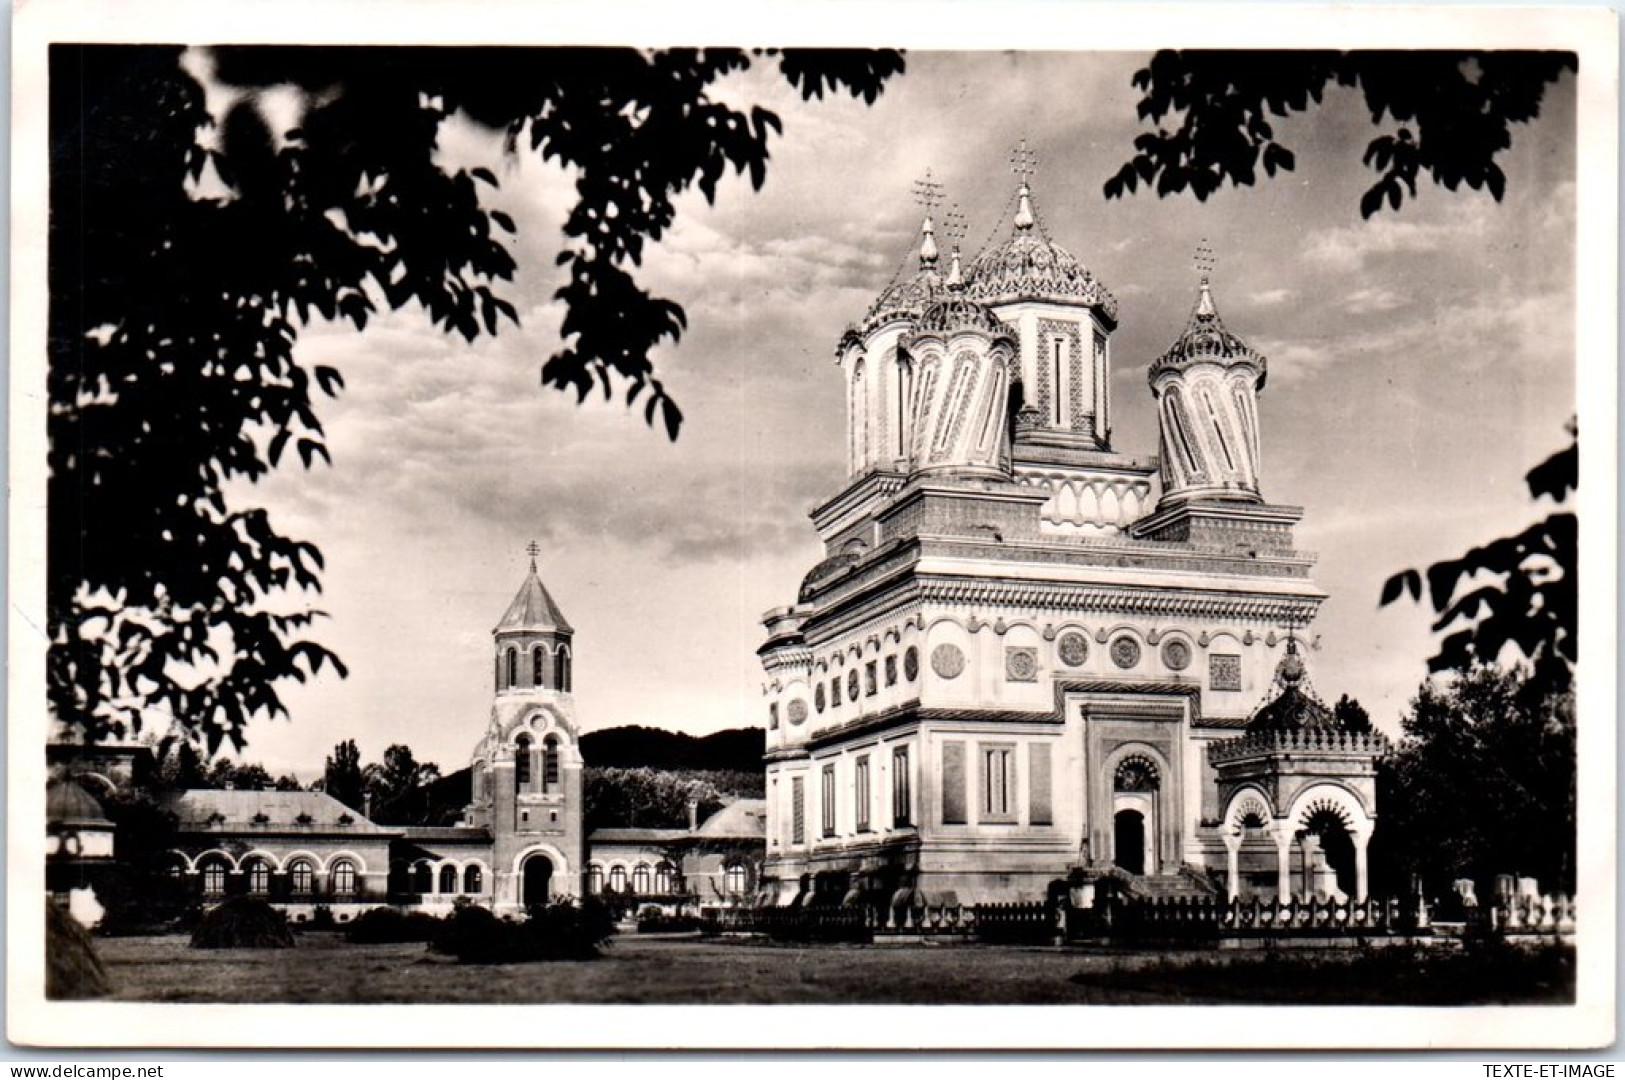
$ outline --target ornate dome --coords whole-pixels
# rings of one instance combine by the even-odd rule
[[[959,296],[951,296],[933,304],[920,315],[913,330],[914,334],[936,334],[945,335],[964,330],[978,331],[991,335],[1010,335],[1010,329],[995,316],[991,310],[982,304]]]
[[[1247,732],[1318,730],[1340,730],[1340,725],[1332,711],[1318,700],[1308,682],[1306,666],[1298,652],[1295,638],[1288,637],[1286,652],[1276,669],[1275,683],[1281,687],[1279,694],[1259,708],[1247,725]]]
[[[1198,302],[1182,334],[1165,353],[1152,363],[1148,372],[1153,382],[1158,375],[1167,370],[1181,370],[1196,363],[1211,362],[1227,365],[1248,364],[1256,368],[1260,375],[1258,388],[1262,390],[1266,371],[1266,359],[1236,335],[1226,329],[1216,310],[1208,281],[1204,277]]]
[[[865,334],[878,325],[894,317],[915,318],[936,299],[946,293],[945,283],[937,270],[939,257],[932,220],[928,217],[923,220],[918,269],[911,277],[889,284],[870,306],[857,327],[859,334]]]
[[[1045,236],[1032,209],[1030,188],[1024,182],[1019,191],[1019,204],[1011,237],[1003,244],[977,255],[966,274],[966,295],[984,303],[999,303],[1030,299],[1076,302],[1097,306],[1112,325],[1117,321],[1117,302],[1111,294],[1078,259]]]

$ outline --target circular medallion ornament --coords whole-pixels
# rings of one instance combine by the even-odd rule
[[[790,723],[799,725],[807,720],[807,706],[805,700],[797,698],[789,702],[786,711],[787,717]]]
[[[1116,639],[1111,643],[1110,654],[1113,661],[1118,667],[1125,669],[1131,668],[1138,664],[1141,657],[1141,648],[1138,642],[1131,637],[1125,636]]]
[[[1089,649],[1086,637],[1082,633],[1070,632],[1061,636],[1058,648],[1058,654],[1062,662],[1068,666],[1076,667],[1082,665],[1087,660]]]
[[[1170,669],[1177,671],[1183,670],[1188,667],[1191,661],[1191,653],[1189,645],[1185,641],[1178,639],[1170,639],[1163,644],[1161,651],[1162,662]]]
[[[943,679],[952,679],[957,677],[963,672],[965,665],[965,658],[963,653],[956,645],[944,643],[936,647],[931,654],[931,665],[934,672]]]
[[[815,709],[820,713],[824,712],[826,705],[824,685],[820,683],[815,687],[814,702]]]
[[[903,665],[905,678],[910,682],[916,681],[919,673],[919,661],[917,648],[911,646],[905,652]]]
[[[859,696],[860,679],[858,670],[849,671],[847,682],[847,690],[848,698],[853,701],[857,700]]]
[[[1028,647],[1013,647],[1006,650],[1006,676],[1009,681],[1018,682],[1029,682],[1036,681],[1038,669],[1036,649]]]

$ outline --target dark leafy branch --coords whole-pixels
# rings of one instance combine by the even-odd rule
[[[1108,199],[1134,192],[1143,184],[1162,196],[1188,191],[1203,201],[1227,183],[1242,187],[1295,168],[1297,154],[1279,140],[1273,121],[1320,107],[1330,86],[1358,88],[1374,123],[1386,129],[1368,144],[1361,162],[1379,177],[1361,198],[1361,215],[1368,218],[1386,205],[1396,211],[1423,175],[1449,190],[1485,189],[1498,201],[1504,196],[1506,177],[1494,158],[1511,146],[1511,126],[1536,119],[1547,87],[1579,64],[1574,53],[1518,51],[1160,51],[1133,79],[1142,96],[1137,108],[1140,119],[1158,126],[1135,137],[1135,155],[1103,186]]]
[[[1382,587],[1381,602],[1384,606],[1406,596],[1420,602],[1425,596],[1436,614],[1432,630],[1446,634],[1430,664],[1431,671],[1467,670],[1475,664],[1494,665],[1509,644],[1533,664],[1535,676],[1560,689],[1569,686],[1577,656],[1577,516],[1570,512],[1555,513],[1516,534],[1473,548],[1461,557],[1433,564],[1424,572],[1411,568],[1389,578]],[[1563,501],[1578,485],[1578,441],[1542,462],[1525,476],[1532,497]]]
[[[225,740],[239,745],[249,717],[285,714],[276,684],[343,667],[328,649],[303,637],[319,612],[276,608],[287,590],[320,590],[321,555],[313,545],[280,535],[263,511],[228,507],[226,485],[259,479],[292,449],[305,467],[331,458],[313,399],[342,389],[339,372],[295,360],[297,333],[317,317],[364,328],[379,307],[419,306],[434,325],[471,341],[519,318],[500,288],[514,276],[514,221],[481,199],[499,180],[489,168],[449,171],[436,160],[442,124],[459,115],[576,172],[577,201],[564,224],[564,341],[542,367],[543,384],[585,395],[617,384],[675,439],[683,416],[653,371],[650,352],[685,329],[681,306],[646,292],[632,275],[645,249],[672,225],[677,196],[695,186],[710,200],[729,170],[762,184],[777,117],[762,108],[732,109],[709,96],[719,78],[766,60],[808,99],[841,90],[870,102],[903,64],[899,53],[815,51],[233,47],[211,50],[215,79],[239,94],[217,128],[179,47],[58,46],[51,50],[48,582],[50,703],[55,716],[91,738],[138,729],[150,710],[214,750]],[[302,97],[298,128],[273,132],[259,107],[259,92],[290,87]]]

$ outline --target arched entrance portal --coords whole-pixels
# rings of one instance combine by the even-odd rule
[[[1121,870],[1138,875],[1160,874],[1160,855],[1157,843],[1157,830],[1159,826],[1158,804],[1161,791],[1161,774],[1156,763],[1143,754],[1134,753],[1118,762],[1113,774],[1113,861]]]
[[[1337,889],[1347,896],[1355,896],[1359,893],[1357,875],[1355,844],[1341,816],[1331,809],[1319,809],[1310,814],[1305,824],[1305,835],[1317,842],[1304,845],[1308,864],[1306,870],[1305,893],[1322,891],[1318,879],[1328,870],[1334,878]],[[1317,847],[1320,858],[1314,857]]]
[[[1145,871],[1146,824],[1144,815],[1140,811],[1132,809],[1123,809],[1116,813],[1114,819],[1114,845],[1116,865],[1123,870],[1136,875],[1143,875]]]
[[[552,862],[545,855],[533,854],[526,859],[523,866],[522,891],[522,901],[527,906],[542,905],[549,902],[551,883],[554,868]]]

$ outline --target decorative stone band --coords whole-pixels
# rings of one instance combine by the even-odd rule
[[[1185,590],[1163,592],[1146,589],[921,577],[918,582],[918,596],[922,602],[943,604],[1002,605],[1065,611],[1083,611],[1120,614],[1256,620],[1274,625],[1307,623],[1320,605],[1321,597],[1277,595],[1248,596],[1229,593],[1203,593]]]
[[[925,723],[952,724],[956,723],[1030,725],[1058,725],[1064,723],[1066,699],[1069,694],[1120,694],[1107,711],[1114,717],[1134,716],[1147,719],[1175,718],[1187,709],[1192,727],[1212,726],[1223,721],[1205,722],[1200,713],[1201,689],[1195,681],[1123,679],[1057,680],[1054,685],[1054,708],[1030,711],[977,708],[922,708],[915,699],[877,713],[811,731],[805,746],[815,752],[845,740]]]
[[[1214,764],[1245,759],[1249,757],[1280,752],[1310,752],[1348,754],[1375,757],[1385,753],[1390,745],[1388,739],[1379,732],[1362,733],[1309,729],[1300,731],[1279,731],[1255,733],[1210,744],[1207,750],[1209,761]]]
[[[760,654],[764,671],[771,674],[787,670],[807,670],[813,661],[813,652],[805,646],[793,646],[768,649],[762,650]]]

